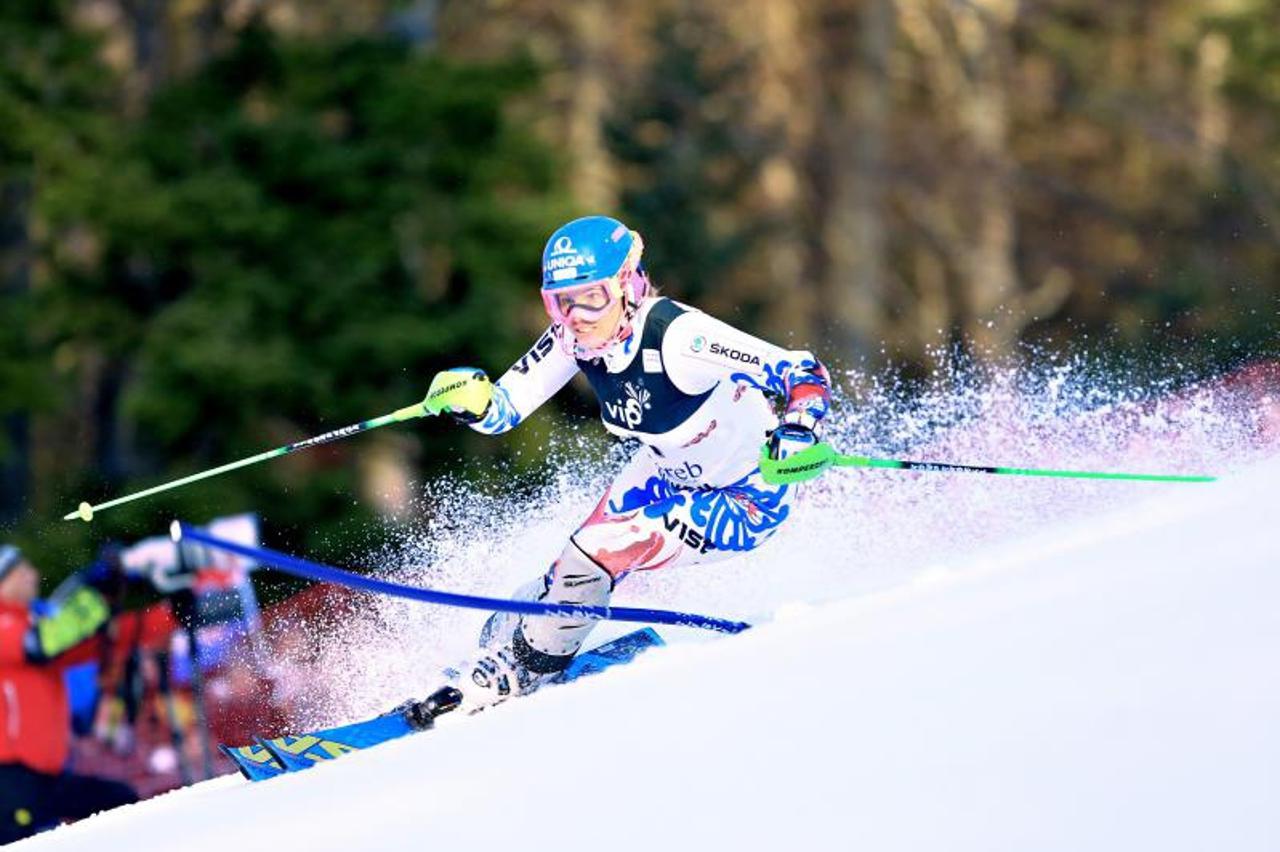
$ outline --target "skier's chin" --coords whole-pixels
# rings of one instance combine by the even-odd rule
[[[573,334],[578,343],[589,348],[598,348],[604,345],[608,336],[602,329],[599,324],[593,323],[573,327]]]

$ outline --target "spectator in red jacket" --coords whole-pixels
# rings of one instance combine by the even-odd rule
[[[110,608],[100,589],[111,583],[115,570],[102,561],[81,573],[82,582],[55,609],[38,602],[39,575],[35,567],[12,545],[0,545],[0,844],[11,842],[68,819],[75,819],[138,800],[132,788],[120,782],[66,772],[71,734],[70,709],[62,672],[66,667],[95,659],[101,646],[92,639],[110,617]]]

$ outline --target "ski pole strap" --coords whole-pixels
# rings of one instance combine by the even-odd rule
[[[171,526],[171,535],[175,542],[186,540],[244,556],[296,576],[316,581],[333,583],[368,592],[456,607],[539,616],[554,616],[693,627],[731,634],[747,630],[751,624],[701,615],[643,608],[601,607],[514,600],[460,594],[404,585],[359,574],[292,556],[265,548],[247,545],[219,538],[190,525],[175,520]]]

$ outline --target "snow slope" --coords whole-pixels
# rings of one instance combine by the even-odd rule
[[[1151,488],[1142,499],[1092,518],[1073,518],[915,575],[899,586],[834,602],[781,608],[774,620],[736,638],[674,645],[622,669],[554,690],[302,774],[252,786],[236,778],[210,782],[33,838],[22,850],[487,849],[674,849],[1280,850],[1280,458],[1213,485]],[[835,557],[853,559],[833,539],[823,544]]]

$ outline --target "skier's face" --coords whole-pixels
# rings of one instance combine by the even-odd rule
[[[568,316],[569,325],[573,335],[580,345],[589,348],[600,348],[612,340],[621,321],[623,310],[622,299],[614,299],[604,312],[594,317],[586,311],[571,311]]]

